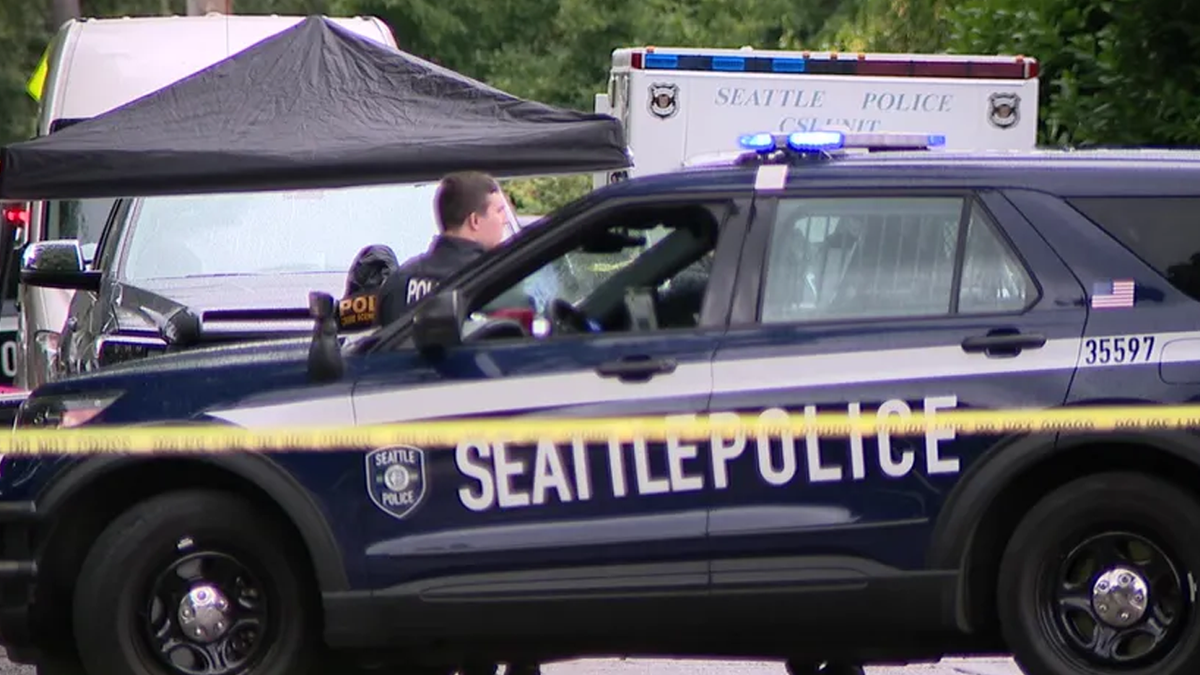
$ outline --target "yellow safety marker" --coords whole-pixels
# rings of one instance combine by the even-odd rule
[[[355,427],[311,427],[246,429],[220,425],[157,427],[136,426],[90,427],[67,429],[21,429],[0,437],[0,454],[14,456],[101,454],[179,454],[245,452],[307,452],[361,450],[401,444],[431,449],[456,447],[460,442],[504,442],[512,444],[533,444],[540,441],[569,442],[577,439],[590,442],[629,441],[634,439],[698,441],[739,435],[802,438],[811,432],[822,438],[845,438],[857,434],[867,437],[883,432],[893,436],[922,435],[932,429],[953,430],[959,435],[991,435],[1200,429],[1200,406],[1091,407],[1013,410],[943,411],[929,417],[916,412],[906,418],[894,415],[878,420],[875,411],[864,410],[858,417],[840,413],[794,414],[763,420],[756,414],[717,413],[692,417],[467,419]]]
[[[36,101],[40,102],[43,92],[48,69],[49,45],[43,52],[39,61],[33,73],[27,82],[26,89],[27,93]]]

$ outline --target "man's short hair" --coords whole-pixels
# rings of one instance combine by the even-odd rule
[[[436,196],[436,208],[440,226],[443,232],[458,230],[471,213],[483,213],[486,207],[489,195],[500,192],[499,182],[483,172],[467,171],[448,174],[441,180]]]

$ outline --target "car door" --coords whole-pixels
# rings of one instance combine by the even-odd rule
[[[115,202],[99,238],[89,268],[100,272],[104,275],[98,292],[78,291],[72,296],[61,338],[58,376],[78,374],[98,367],[98,354],[99,342],[106,331],[111,329],[116,320],[114,296],[115,280],[112,273],[116,266],[131,207],[130,200],[122,199]]]
[[[1068,392],[1086,316],[1082,288],[1053,252],[1009,204],[988,191],[793,190],[782,195],[753,225],[743,266],[759,265],[762,275],[748,275],[736,291],[732,329],[714,356],[712,410],[754,414],[768,420],[784,411],[794,415],[829,413],[893,418],[958,409],[1061,406]],[[933,429],[923,436],[853,435],[842,437],[729,438],[714,446],[715,462],[724,466],[708,528],[715,556],[749,557],[753,562],[713,563],[713,588],[784,578],[824,582],[878,573],[882,568],[911,569],[922,565],[931,524],[949,490],[998,437],[957,437],[952,430]],[[752,568],[768,564],[788,571],[765,575]]]
[[[486,340],[454,347],[435,359],[406,348],[372,356],[370,370],[357,382],[353,396],[358,425],[420,420],[488,417],[659,416],[704,414],[711,391],[711,358],[726,327],[733,275],[750,211],[745,195],[733,193],[610,206],[566,222],[547,222],[512,254],[474,280],[476,307],[513,294],[514,287],[532,295],[547,292],[570,301],[606,331]],[[643,587],[705,589],[707,512],[704,450],[692,444],[639,440],[618,444],[547,436],[537,443],[506,443],[466,440],[452,448],[416,447],[377,449],[368,454],[362,516],[367,541],[366,558],[373,585],[383,589],[426,577],[472,572],[493,574],[495,588],[514,581],[503,575],[533,568],[542,570],[598,566],[593,576],[544,577],[538,592],[552,595]],[[614,242],[598,235],[613,232],[647,240],[623,253],[581,253],[579,241],[598,249]],[[473,593],[484,594],[490,583],[476,580]],[[652,317],[640,312],[651,306],[658,310]]]

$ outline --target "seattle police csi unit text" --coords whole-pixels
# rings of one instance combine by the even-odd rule
[[[461,505],[473,511],[507,509],[591,500],[599,489],[617,498],[700,491],[708,487],[723,491],[730,486],[730,465],[737,460],[754,462],[759,480],[771,486],[781,487],[802,479],[814,483],[864,480],[869,462],[888,478],[905,478],[921,463],[926,475],[959,473],[960,459],[946,455],[942,443],[955,439],[955,429],[935,427],[936,411],[956,408],[956,396],[925,397],[922,410],[930,425],[924,430],[924,451],[894,447],[889,433],[882,428],[876,433],[877,447],[873,454],[866,451],[862,432],[853,427],[838,451],[823,446],[817,431],[807,432],[802,440],[790,433],[770,434],[765,429],[748,437],[743,428],[731,434],[714,433],[702,453],[700,444],[684,441],[677,435],[668,435],[665,444],[666,472],[654,473],[651,464],[652,451],[645,438],[636,437],[627,443],[613,438],[598,448],[606,454],[606,476],[593,476],[589,453],[597,446],[580,439],[561,444],[547,437],[532,445],[464,439],[455,448],[455,465],[461,475],[471,480],[457,491]],[[905,419],[913,413],[905,400],[889,399],[875,413],[881,422],[894,415]],[[789,417],[783,408],[769,408],[758,414],[760,423],[787,425]],[[713,413],[714,425],[737,424],[738,416],[733,413]],[[695,422],[696,415],[675,415],[666,418],[684,425]],[[847,405],[849,419],[857,420],[862,406],[858,401]],[[805,418],[816,418],[816,405],[804,407]]]

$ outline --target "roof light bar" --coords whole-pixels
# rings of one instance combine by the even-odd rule
[[[635,51],[630,56],[630,67],[639,70],[662,70],[775,73],[804,73],[816,75],[877,76],[934,78],[997,79],[1033,79],[1039,77],[1039,62],[1033,57],[1016,56],[1006,59],[952,58],[927,59],[907,58],[897,55],[807,55],[741,55],[686,53],[667,53],[647,48],[643,51]]]
[[[742,135],[738,140],[740,148],[761,153],[769,153],[784,148],[801,153],[826,152],[845,149],[891,150],[923,150],[946,146],[946,135],[938,134],[897,132],[850,133],[834,130],[820,130],[787,134],[775,134],[764,132]]]

